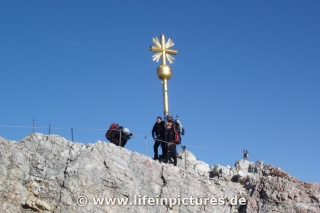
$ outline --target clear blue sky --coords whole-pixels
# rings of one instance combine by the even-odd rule
[[[152,37],[158,37],[163,33],[174,41],[178,54],[172,67],[173,75],[169,82],[169,107],[172,114],[178,114],[186,130],[183,145],[213,148],[248,149],[251,161],[262,160],[267,164],[273,164],[304,181],[320,182],[318,166],[320,147],[320,1],[158,1],[0,1],[0,125],[31,126],[34,118],[36,126],[58,128],[80,128],[107,129],[111,123],[116,122],[137,134],[151,137],[151,129],[158,115],[163,115],[162,92],[161,82],[155,74],[159,63],[153,62],[149,46],[153,45]],[[236,160],[242,157],[242,152],[189,148],[198,158],[210,164],[233,165]],[[104,139],[104,130],[74,130],[74,140],[78,142],[91,143]],[[20,141],[33,129],[0,127],[0,135],[6,139]],[[126,148],[144,154],[144,138],[136,135],[128,143]],[[71,140],[70,129],[52,129],[51,132]],[[148,139],[148,155],[153,157],[152,141]],[[35,130],[47,134],[48,128]]]

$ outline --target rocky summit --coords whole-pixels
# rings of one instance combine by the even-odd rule
[[[0,137],[0,213],[29,213],[33,212],[54,213],[101,213],[114,213],[118,212],[141,213],[209,212],[224,213],[282,212],[320,213],[320,185],[316,183],[306,183],[299,180],[273,165],[265,165],[262,161],[252,162],[244,160],[238,160],[234,166],[209,165],[197,159],[191,152],[182,150],[179,154],[178,165],[177,167],[154,160],[147,156],[105,142],[99,141],[93,144],[84,144],[68,141],[64,138],[57,135],[47,135],[36,133],[29,135],[19,142],[9,141]]]

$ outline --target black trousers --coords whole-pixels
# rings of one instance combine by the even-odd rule
[[[125,140],[121,140],[121,144],[119,144],[119,139],[115,139],[111,142],[117,146],[125,147],[124,146],[126,145],[127,141]]]
[[[165,156],[166,150],[166,143],[161,141],[163,141],[163,138],[161,136],[157,136],[157,139],[155,140],[154,149],[154,159],[158,159],[159,158],[158,153],[158,148],[161,144],[162,154],[164,156]]]
[[[174,166],[177,166],[177,156],[176,145],[174,144],[170,145],[169,147],[169,145],[167,146],[166,157],[165,163],[168,163],[169,159],[169,158],[173,158],[174,160]]]

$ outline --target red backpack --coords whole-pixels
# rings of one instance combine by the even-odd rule
[[[107,139],[111,142],[113,138],[112,137],[115,130],[118,129],[118,124],[116,123],[112,123],[110,127],[107,131],[105,135]]]
[[[180,136],[178,131],[175,131],[175,136],[173,141],[171,142],[178,144],[180,144],[181,143]]]

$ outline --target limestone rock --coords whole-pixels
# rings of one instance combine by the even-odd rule
[[[253,212],[320,212],[320,186],[316,183],[304,183],[291,176],[284,171],[272,165],[265,165],[261,162],[237,161],[234,167],[217,165],[212,166],[197,160],[195,156],[187,150],[179,152],[178,167],[157,161],[138,153],[105,142],[99,141],[93,144],[82,144],[69,141],[57,135],[47,135],[36,133],[29,135],[19,142],[8,141],[0,137],[0,213],[27,213],[36,212],[51,213],[106,212],[110,213],[123,212],[169,212],[214,212],[218,213]]]

